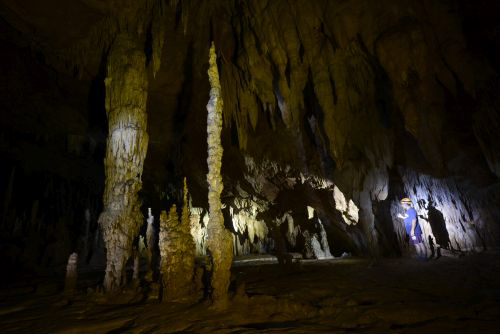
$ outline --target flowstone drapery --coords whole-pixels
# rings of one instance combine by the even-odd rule
[[[207,178],[209,190],[208,194],[209,206],[209,220],[207,230],[207,243],[213,262],[213,269],[211,281],[212,289],[212,300],[215,308],[223,308],[227,305],[228,295],[227,293],[230,281],[230,270],[233,256],[232,243],[232,237],[229,231],[224,228],[224,220],[221,209],[221,204],[220,195],[223,189],[223,183],[221,173],[222,156],[223,150],[221,143],[222,117],[222,110],[223,104],[215,51],[214,43],[212,43],[209,55],[209,67],[208,74],[211,87],[210,94],[210,99],[207,105],[208,115],[207,121],[208,145],[208,171]]]
[[[125,263],[131,255],[133,241],[143,220],[138,197],[138,193],[142,186],[141,177],[148,144],[146,104],[148,83],[145,67],[146,59],[143,48],[133,36],[125,34],[119,34],[116,38],[110,50],[107,68],[107,76],[105,80],[106,92],[106,108],[109,127],[105,163],[106,182],[104,196],[104,210],[99,218],[99,223],[102,230],[107,252],[107,262],[104,286],[107,291],[116,291],[122,284]]]

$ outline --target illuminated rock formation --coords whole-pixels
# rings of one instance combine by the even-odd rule
[[[210,66],[208,72],[211,87],[210,94],[210,99],[207,105],[208,115],[207,121],[208,145],[208,171],[207,178],[208,184],[209,220],[207,230],[207,245],[211,255],[213,263],[211,285],[212,283],[212,299],[216,308],[224,308],[227,304],[229,282],[230,284],[231,267],[233,252],[232,248],[233,244],[230,232],[225,229],[224,224],[224,219],[221,210],[221,201],[220,196],[223,189],[223,185],[221,173],[222,155],[223,150],[221,143],[222,117],[222,110],[223,104],[216,59],[215,47],[212,42],[209,57],[209,62]]]
[[[481,204],[463,192],[454,180],[434,178],[428,175],[415,173],[409,170],[401,170],[406,194],[411,198],[418,215],[424,238],[424,242],[429,246],[429,237],[433,238],[433,243],[439,247],[459,251],[473,251],[482,249],[498,235],[498,229],[493,225],[486,223],[493,220],[492,212],[483,208]],[[395,229],[401,236],[400,240],[404,235],[404,225],[396,217],[399,207],[399,203],[396,199],[392,204],[392,212]]]
[[[19,240],[27,232],[32,233],[9,258],[28,262],[39,249],[45,249],[43,264],[64,266],[71,249],[77,249],[82,266],[90,256],[96,261],[103,257],[101,238],[107,245],[108,265],[105,284],[110,291],[120,286],[122,273],[141,220],[137,195],[142,177],[145,205],[155,207],[180,196],[179,175],[187,175],[192,190],[191,229],[198,255],[211,254],[216,264],[214,280],[224,282],[214,295],[227,288],[229,259],[223,231],[221,209],[231,232],[233,255],[275,251],[273,235],[283,235],[287,249],[313,257],[325,249],[319,219],[335,256],[347,251],[357,255],[399,255],[403,246],[401,222],[392,213],[400,210],[398,200],[407,195],[414,200],[426,236],[442,247],[464,250],[498,244],[498,214],[500,163],[499,71],[496,21],[483,25],[474,11],[473,1],[383,1],[217,1],[120,1],[71,1],[59,12],[48,6],[30,6],[28,1],[7,1],[1,6],[5,44],[0,80],[6,92],[0,99],[6,117],[2,118],[0,145],[2,160],[2,232],[6,240]],[[98,221],[103,230],[96,231],[96,222],[81,217],[88,207],[93,216],[101,208],[96,199],[104,194],[104,212]],[[208,40],[217,44],[218,66],[213,55],[210,82],[206,80]],[[109,134],[106,160],[106,180],[102,180],[102,156],[108,124]],[[152,225],[149,219],[145,235],[150,265]],[[150,144],[143,178],[140,174],[148,135]],[[33,185],[32,196],[24,203],[23,183]],[[146,85],[148,89],[148,131],[146,136]],[[105,97],[110,124],[103,119]],[[210,174],[207,181],[207,130]],[[67,232],[79,239],[77,246],[72,244]],[[206,100],[211,85],[208,122]],[[272,225],[280,225],[280,233],[272,231]],[[95,242],[86,242],[86,230]],[[53,235],[58,237],[57,245],[52,245]],[[206,200],[210,186],[210,207]]]
[[[322,222],[318,218],[318,223],[320,228],[321,246],[324,254],[324,258],[331,258],[332,256],[331,251],[330,253],[330,248],[327,237],[327,233],[326,232]]]
[[[151,208],[148,208],[147,228],[146,230],[147,252],[148,266],[149,276],[152,272],[153,256],[154,252],[155,238],[155,229],[153,224],[154,222],[154,217],[151,212]]]
[[[190,216],[191,234],[195,243],[196,247],[196,256],[202,256],[206,255],[207,246],[206,244],[208,219],[209,221],[208,213],[204,212],[202,208],[196,208],[190,207]]]
[[[77,281],[77,273],[78,255],[77,253],[73,253],[69,256],[66,268],[66,273],[65,286],[64,288],[66,293],[70,293],[75,290]]]
[[[177,214],[177,210],[175,204],[170,210],[168,216],[164,210],[160,217],[160,241],[161,263],[161,270],[163,289],[163,300],[168,301],[189,302],[193,300],[196,286],[195,279],[195,245],[190,230],[190,222],[188,202],[188,195],[186,181],[184,181],[184,200],[181,218],[180,221]]]
[[[344,195],[336,185],[333,191],[334,200],[335,204],[335,208],[342,213],[343,220],[348,225],[357,223],[359,218],[358,213],[359,210],[352,200],[347,203]]]
[[[175,204],[167,215],[167,213],[165,210],[161,211],[160,216],[159,242],[160,262],[160,273],[166,277],[168,269],[168,238],[169,224],[168,220],[171,219],[178,221],[178,219]]]
[[[106,247],[107,262],[104,283],[105,290],[114,291],[121,286],[125,263],[131,255],[133,241],[143,220],[138,193],[142,186],[141,177],[148,144],[146,104],[148,83],[145,68],[146,59],[143,49],[133,36],[121,34],[116,37],[109,54],[106,81],[106,107],[109,127],[105,163],[106,182],[104,196],[104,210],[99,218],[99,223],[101,227]]]

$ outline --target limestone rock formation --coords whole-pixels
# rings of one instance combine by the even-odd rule
[[[221,210],[221,201],[220,196],[223,189],[223,183],[221,173],[222,155],[223,149],[221,143],[222,117],[222,110],[223,104],[216,59],[215,46],[213,42],[209,54],[209,67],[208,74],[211,87],[210,94],[210,100],[207,105],[208,115],[207,121],[208,145],[208,172],[207,176],[208,186],[209,220],[207,228],[207,243],[208,249],[212,258],[212,277],[211,281],[212,289],[212,298],[215,307],[222,308],[226,306],[228,297],[227,295],[230,281],[230,270],[233,256],[232,245],[232,238],[229,232],[224,228],[224,219]]]
[[[154,217],[151,212],[151,208],[148,208],[147,228],[146,231],[147,249],[148,271],[149,271],[148,275],[151,275],[152,271],[155,242],[156,238],[154,224],[153,226],[154,221]]]
[[[190,230],[190,223],[187,187],[185,181],[184,192],[184,203],[180,220],[177,214],[177,209],[175,205],[171,208],[168,215],[163,210],[160,217],[160,242],[161,264],[161,270],[163,289],[163,300],[169,302],[175,301],[180,302],[189,302],[194,301],[196,284],[195,279],[195,245]]]
[[[214,260],[214,298],[227,289],[231,257],[276,250],[278,236],[287,250],[313,257],[328,244],[331,255],[399,255],[407,244],[401,220],[396,218],[401,197],[410,197],[417,209],[427,243],[458,252],[466,252],[498,245],[500,150],[498,136],[500,129],[498,19],[485,24],[476,11],[498,7],[493,0],[482,1],[480,6],[471,1],[330,0],[180,1],[70,1],[55,12],[48,5],[32,6],[28,0],[10,1],[0,4],[3,49],[0,70],[1,104],[0,147],[3,163],[2,233],[9,242],[8,261],[18,265],[63,266],[71,249],[78,249],[82,264],[91,255],[94,264],[102,257],[101,236],[107,245],[108,264],[105,285],[110,291],[118,288],[142,218],[137,193],[142,188],[141,200],[157,211],[165,201],[179,202],[181,174],[189,177],[191,194],[191,232],[196,243],[196,255],[211,255]],[[97,227],[93,219],[82,224],[82,215],[89,207],[93,217],[99,210],[103,191],[105,206]],[[217,47],[218,63],[206,57],[213,39]],[[106,151],[106,187],[101,166]],[[82,235],[87,232],[95,238],[92,246]],[[72,245],[75,236],[80,237],[82,247]],[[25,184],[33,191],[25,201]],[[151,231],[149,222],[146,237],[149,248]],[[146,106],[149,121],[146,135]],[[148,160],[143,159],[148,145]]]
[[[148,144],[146,104],[148,83],[145,68],[146,58],[142,49],[133,35],[123,33],[117,36],[110,51],[109,55],[106,81],[106,107],[109,127],[105,163],[106,182],[104,196],[104,210],[99,219],[106,247],[107,262],[104,286],[108,291],[115,291],[121,286],[123,273],[125,264],[131,255],[133,241],[143,220],[140,210],[141,203],[138,198],[138,193],[142,186],[141,177]]]
[[[207,213],[201,208],[196,208],[190,207],[191,232],[194,241],[196,246],[196,256],[205,256],[207,249],[206,241],[207,235],[207,227],[209,218]]]
[[[429,236],[433,239],[435,244],[443,248],[461,251],[471,251],[482,250],[498,236],[500,230],[493,225],[485,224],[485,222],[493,220],[492,211],[485,208],[484,204],[492,200],[486,195],[482,203],[463,192],[453,179],[439,179],[423,174],[418,174],[409,170],[401,170],[406,193],[413,199],[413,203],[419,217],[419,223],[421,224],[425,242],[429,246]],[[398,225],[398,221],[394,216],[393,222]],[[395,226],[395,230],[401,230],[399,226]]]
[[[66,293],[70,293],[75,290],[76,286],[78,273],[77,274],[78,259],[78,255],[77,253],[73,253],[69,256],[66,268],[66,273],[65,286],[64,288]]]

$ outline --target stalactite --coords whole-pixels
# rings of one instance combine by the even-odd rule
[[[190,216],[191,234],[195,242],[196,248],[196,256],[205,256],[207,248],[206,242],[207,232],[208,218],[208,213],[204,213],[202,208],[190,207]]]
[[[132,36],[120,33],[116,38],[110,51],[107,70],[106,87],[106,109],[108,117],[109,131],[105,163],[106,182],[104,196],[104,210],[99,219],[107,251],[107,262],[104,286],[107,291],[117,290],[122,284],[122,278],[125,264],[132,251],[132,243],[143,220],[140,210],[140,202],[138,198],[138,193],[142,186],[141,177],[148,144],[146,104],[147,96],[147,78],[145,67],[146,58],[142,48]]]
[[[221,143],[222,117],[222,112],[223,102],[221,96],[221,90],[216,60],[216,56],[214,43],[212,43],[209,56],[209,62],[210,66],[208,72],[211,87],[210,94],[210,99],[207,105],[208,115],[207,123],[208,143],[208,170],[207,178],[209,189],[209,220],[207,232],[208,236],[207,239],[208,248],[212,257],[213,264],[212,281],[212,299],[216,308],[223,308],[227,306],[228,294],[227,296],[231,272],[230,272],[233,254],[232,247],[233,246],[231,233],[224,228],[224,220],[221,209],[221,202],[220,197],[223,187],[221,172],[222,156],[223,149]]]
[[[161,63],[161,59],[163,47],[165,40],[166,31],[164,15],[165,10],[162,2],[158,2],[153,8],[152,13],[153,17],[151,31],[152,29],[152,54],[153,76],[155,77],[159,70]]]

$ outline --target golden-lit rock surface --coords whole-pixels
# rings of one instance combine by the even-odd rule
[[[160,246],[161,258],[160,271],[162,276],[163,290],[163,302],[191,302],[196,301],[195,288],[196,288],[195,277],[195,245],[190,230],[190,222],[187,198],[188,198],[188,191],[186,185],[184,188],[184,202],[181,217],[178,217],[176,205],[171,208],[169,214],[163,211],[160,217]]]
[[[390,0],[266,0],[244,1],[194,0],[102,0],[48,1],[2,0],[0,6],[0,258],[3,267],[0,312],[0,331],[93,332],[382,332],[493,332],[498,326],[498,246],[500,242],[500,28],[498,0]],[[423,242],[414,248],[403,219],[402,197],[414,205]],[[78,266],[68,266],[69,255],[78,253]],[[65,269],[71,268],[66,291],[64,295]],[[414,259],[416,247],[424,255],[421,261]]]
[[[104,196],[104,210],[99,219],[106,247],[106,275],[104,283],[105,288],[110,291],[115,291],[123,284],[122,279],[125,263],[132,254],[132,244],[138,233],[139,228],[143,221],[138,193],[142,186],[141,178],[144,160],[147,152],[148,144],[146,104],[147,96],[147,78],[144,71],[145,63],[145,56],[133,36],[122,34],[116,38],[110,52],[110,58],[108,62],[108,74],[105,81],[106,87],[106,107],[108,118],[109,130],[105,162],[106,182]]]
[[[227,305],[227,291],[229,287],[230,279],[230,271],[233,255],[231,234],[224,228],[224,220],[221,209],[221,195],[223,188],[223,182],[221,172],[223,149],[221,143],[223,104],[216,59],[215,46],[213,42],[209,54],[209,65],[208,74],[211,87],[210,94],[210,99],[207,105],[208,117],[207,116],[208,168],[208,172],[207,176],[208,188],[209,220],[207,228],[207,247],[212,258],[211,297],[216,308],[225,308]]]

